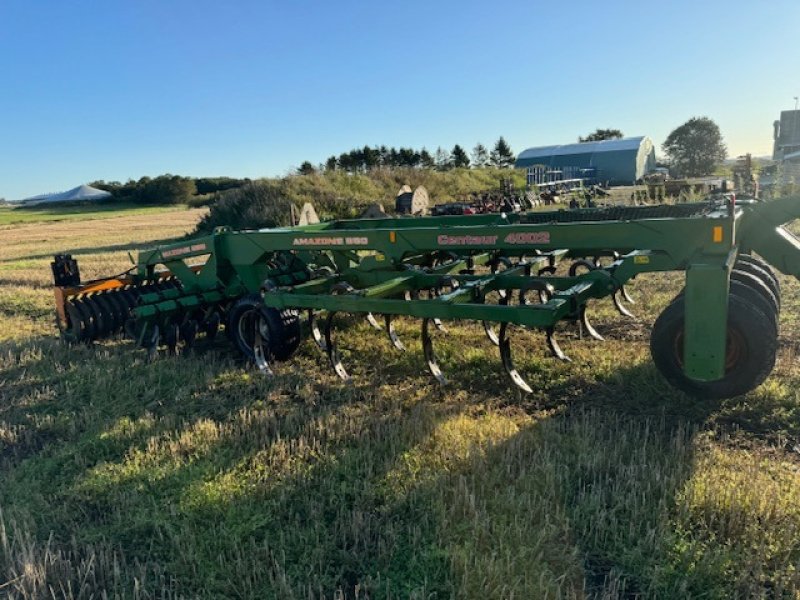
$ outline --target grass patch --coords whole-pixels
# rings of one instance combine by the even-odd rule
[[[144,206],[135,204],[114,202],[106,204],[60,206],[56,205],[37,207],[20,207],[0,206],[0,227],[28,223],[41,223],[71,220],[87,220],[104,219],[116,216],[149,215],[175,211],[176,206]]]

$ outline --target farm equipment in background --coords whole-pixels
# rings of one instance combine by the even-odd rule
[[[800,276],[800,243],[782,225],[800,216],[800,198],[739,203],[727,198],[689,204],[602,208],[467,216],[342,220],[295,227],[239,231],[219,227],[212,234],[140,252],[135,268],[118,276],[81,283],[77,263],[68,255],[57,256],[53,264],[58,322],[63,338],[71,342],[89,342],[124,333],[152,355],[162,346],[173,352],[192,346],[198,334],[214,337],[222,325],[236,348],[266,374],[273,362],[289,359],[309,332],[343,380],[349,377],[334,335],[339,313],[363,314],[378,328],[378,315],[393,346],[403,348],[391,321],[399,315],[421,319],[422,350],[429,369],[439,382],[446,381],[437,361],[432,333],[447,319],[481,321],[490,340],[498,346],[502,365],[516,386],[527,392],[533,390],[513,349],[520,336],[541,335],[554,357],[568,361],[553,332],[559,321],[576,321],[589,336],[600,338],[586,317],[589,301],[610,297],[620,312],[628,314],[624,286],[641,273],[685,271],[685,285],[654,323],[650,344],[654,364],[672,385],[698,397],[721,398],[742,394],[759,385],[770,374],[776,358],[780,288],[770,265],[787,275]]]

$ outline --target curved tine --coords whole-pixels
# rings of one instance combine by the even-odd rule
[[[447,385],[447,379],[443,374],[437,362],[429,329],[429,324],[432,320],[435,326],[435,320],[426,317],[422,322],[421,336],[422,340],[423,352],[430,372],[440,385],[444,386]]]
[[[166,325],[162,340],[167,347],[168,355],[177,355],[179,352],[179,344],[181,337],[179,327],[176,323],[173,322]]]
[[[379,323],[371,312],[367,313],[366,318],[369,324],[375,329],[379,331],[383,331],[383,328],[380,323]]]
[[[636,304],[635,300],[631,297],[624,286],[620,287],[620,292],[622,296],[625,300],[626,301],[631,304]]]
[[[448,332],[446,328],[443,324],[441,320],[437,318],[433,318],[432,321],[437,330],[438,330],[443,333],[447,333]]]
[[[518,388],[527,393],[533,393],[532,389],[515,367],[513,360],[510,344],[508,337],[508,328],[509,324],[504,322],[500,325],[499,344],[500,356],[503,367],[511,380]]]
[[[324,335],[326,345],[326,349],[331,365],[338,376],[344,381],[349,381],[350,377],[342,363],[340,355],[332,337],[333,320],[336,312],[330,312],[326,320]]]
[[[492,322],[488,321],[483,321],[483,327],[486,335],[489,340],[493,345],[498,346],[500,345],[500,340],[498,335],[492,327]]]
[[[615,292],[612,296],[612,300],[616,309],[617,309],[619,313],[630,318],[635,318],[633,314],[622,304],[618,296],[619,292]]]
[[[506,257],[498,257],[492,264],[490,269],[492,274],[496,274],[501,272],[500,267],[501,263],[504,267],[504,270],[512,268],[512,262]],[[506,289],[498,289],[497,292],[501,299],[506,298],[508,293]],[[495,333],[492,338],[490,335],[489,339],[496,345],[497,336]],[[487,334],[488,336],[488,329]]]
[[[565,354],[556,340],[553,327],[546,328],[546,339],[549,350],[554,357],[566,362],[571,362],[571,359]]]
[[[392,315],[388,314],[384,315],[385,326],[389,339],[392,344],[397,350],[402,351],[406,350],[405,346],[398,336],[392,322]]]
[[[317,324],[318,320],[315,316],[313,309],[309,309],[308,318],[308,325],[311,331],[312,337],[315,343],[320,350],[327,353],[327,345],[324,337]]]
[[[274,376],[269,363],[265,349],[265,342],[262,336],[262,331],[263,321],[261,316],[258,314],[254,320],[254,334],[253,341],[254,363],[259,372],[267,376]]]
[[[153,362],[157,356],[160,337],[160,332],[158,324],[153,324],[152,333],[148,336],[145,328],[142,333],[141,338],[141,345],[147,350],[147,362]]]
[[[578,321],[580,329],[582,335],[584,331],[591,337],[599,341],[605,341],[602,335],[597,332],[588,319],[587,312],[587,304],[582,304],[579,310],[579,317]]]
[[[220,313],[216,310],[215,310],[206,317],[203,323],[203,329],[208,340],[213,340],[216,336],[218,332],[221,321]]]
[[[590,261],[584,259],[580,259],[573,262],[570,266],[567,274],[571,277],[576,276],[577,270],[581,267],[585,267],[588,271],[592,271],[597,269],[598,267]]]
[[[180,336],[184,343],[184,352],[191,351],[194,345],[199,328],[198,322],[194,319],[187,319],[179,328]]]

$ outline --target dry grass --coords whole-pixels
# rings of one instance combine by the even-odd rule
[[[244,368],[222,340],[192,355],[145,362],[142,354],[124,341],[68,348],[56,340],[52,323],[49,260],[54,251],[73,250],[87,277],[117,272],[128,266],[127,249],[187,232],[202,212],[182,210],[167,214],[22,226],[0,232],[0,595],[12,597],[475,598],[759,598],[797,597],[800,590],[800,483],[795,448],[800,433],[795,356],[799,285],[785,280],[782,350],[779,365],[769,381],[747,396],[719,403],[698,403],[669,388],[651,366],[647,347],[650,324],[676,290],[676,276],[653,276],[635,283],[637,321],[623,319],[604,301],[594,307],[596,325],[608,342],[578,341],[569,327],[561,333],[572,364],[557,363],[543,354],[541,338],[522,342],[537,394],[523,399],[507,387],[495,352],[475,324],[454,324],[437,346],[453,385],[441,392],[424,373],[417,323],[399,318],[397,327],[409,350],[402,355],[359,319],[342,334],[355,384],[340,384],[310,342],[269,381]]]

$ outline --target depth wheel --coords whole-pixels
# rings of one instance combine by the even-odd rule
[[[650,340],[651,354],[655,365],[670,384],[690,395],[701,398],[714,399],[728,398],[746,393],[759,385],[767,378],[775,364],[777,345],[774,324],[759,307],[732,293],[729,297],[725,366],[725,374],[721,379],[705,382],[688,378],[683,371],[684,318],[685,304],[683,295],[676,298],[662,313],[655,322]]]
[[[300,321],[296,311],[281,311],[264,305],[261,296],[256,294],[241,298],[234,305],[229,314],[227,329],[234,345],[249,361],[257,364],[263,360],[285,361],[292,356],[302,340]]]
[[[777,300],[779,308],[781,299],[780,283],[771,267],[763,261],[750,255],[739,255],[734,265],[735,270],[741,271],[757,277],[768,287]]]

